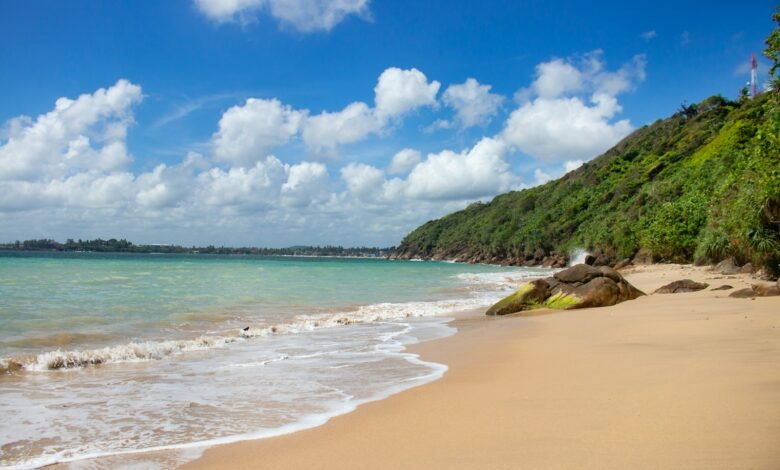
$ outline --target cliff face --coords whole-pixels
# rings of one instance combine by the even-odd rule
[[[780,159],[778,97],[769,92],[751,101],[734,102],[715,96],[695,105],[685,106],[672,116],[639,129],[604,154],[558,179],[541,186],[498,196],[488,204],[476,203],[463,210],[424,224],[406,236],[392,257],[398,258],[447,259],[517,265],[561,265],[570,251],[581,246],[593,252],[602,264],[637,256],[658,261],[715,261],[731,255],[741,262],[749,261],[775,267],[780,259]]]

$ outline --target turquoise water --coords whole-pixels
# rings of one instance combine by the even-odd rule
[[[13,425],[0,428],[0,464],[26,466],[156,448],[178,449],[233,440],[268,436],[316,425],[357,405],[439,377],[447,367],[425,362],[403,351],[406,343],[452,334],[446,316],[491,303],[524,278],[543,275],[544,270],[434,262],[390,261],[379,259],[290,258],[161,255],[0,253],[0,365],[7,371],[0,376],[0,411]]]

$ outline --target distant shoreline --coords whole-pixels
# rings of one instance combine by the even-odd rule
[[[6,243],[0,243],[0,251],[31,252],[80,252],[113,253],[160,254],[186,254],[197,255],[202,254],[235,255],[340,257],[388,257],[395,252],[396,247],[346,247],[338,245],[304,245],[279,248],[257,247],[253,246],[233,247],[208,245],[204,246],[186,246],[171,244],[135,244],[125,239],[98,239],[91,240],[80,240],[69,239],[63,243],[50,239],[25,240]]]

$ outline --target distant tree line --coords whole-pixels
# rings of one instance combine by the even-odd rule
[[[327,245],[323,246],[296,246],[285,248],[231,247],[209,245],[204,247],[156,244],[134,244],[124,239],[110,239],[106,240],[98,238],[93,240],[67,239],[65,243],[61,243],[52,239],[42,239],[17,241],[10,243],[0,244],[0,250],[31,251],[87,252],[122,253],[166,253],[240,255],[280,256],[330,256],[353,257],[385,257],[394,251],[395,247],[380,248],[376,247],[348,247]]]

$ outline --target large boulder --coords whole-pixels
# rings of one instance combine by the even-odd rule
[[[491,316],[504,315],[535,308],[542,303],[549,295],[549,285],[545,280],[539,279],[523,285],[516,291],[498,302],[489,308],[486,314]]]
[[[705,289],[710,285],[706,283],[701,283],[688,279],[682,279],[663,286],[655,291],[656,294],[682,293],[689,292],[693,292]]]
[[[552,276],[558,280],[565,283],[573,283],[578,282],[584,284],[597,277],[601,277],[604,274],[598,268],[583,264],[578,264],[562,271],[556,273]]]
[[[555,274],[550,278],[534,281],[524,285],[514,293],[495,304],[485,313],[489,315],[502,315],[541,308],[564,309],[610,306],[628,300],[634,299],[644,294],[624,279],[621,275],[611,268],[604,266],[596,268],[584,264],[580,264]]]

